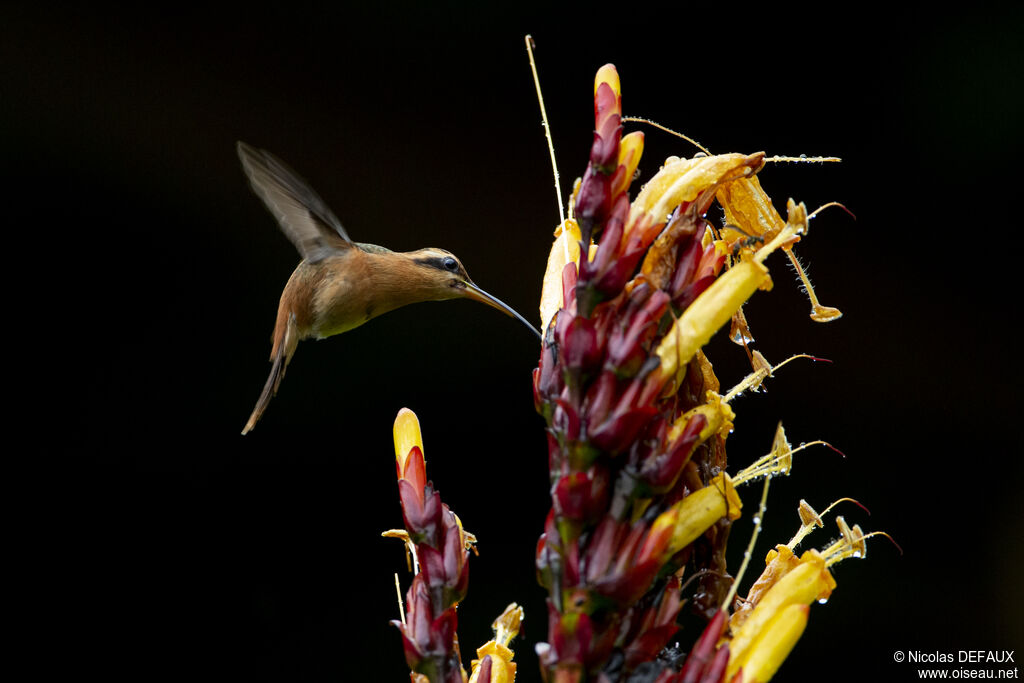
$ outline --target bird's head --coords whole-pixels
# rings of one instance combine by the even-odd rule
[[[438,290],[438,298],[466,298],[486,304],[516,318],[532,330],[540,338],[540,332],[515,310],[497,298],[483,290],[472,281],[463,265],[455,255],[445,250],[436,248],[427,248],[410,253],[411,261],[417,268],[421,277],[430,282],[432,287]]]

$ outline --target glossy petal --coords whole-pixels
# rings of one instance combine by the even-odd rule
[[[423,445],[419,422],[414,412],[406,408],[401,408],[395,420],[393,429],[396,459],[400,470],[403,470],[409,453],[414,447],[418,447],[422,454]]]
[[[672,539],[667,550],[669,555],[676,553],[694,541],[720,519],[727,517],[734,520],[739,517],[742,504],[728,476],[723,473],[715,477],[709,485],[685,497],[678,505],[679,511]]]
[[[634,223],[645,213],[662,220],[675,207],[685,202],[693,202],[702,193],[736,178],[749,177],[763,165],[764,153],[758,153],[753,155],[727,154],[678,160],[665,165],[644,187],[633,202],[629,222]]]
[[[793,649],[806,627],[809,614],[809,606],[804,604],[792,604],[780,611],[771,622],[766,625],[763,633],[754,644],[742,664],[743,683],[765,683],[771,679],[781,664]],[[733,668],[731,662],[727,672]]]

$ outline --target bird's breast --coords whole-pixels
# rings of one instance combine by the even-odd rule
[[[322,261],[316,266],[322,266],[324,270],[313,299],[314,323],[311,330],[313,336],[323,338],[349,331],[378,316],[409,304],[434,298],[408,278],[403,278],[400,270],[394,267],[393,260],[380,255],[353,252],[348,255]]]
[[[331,271],[326,274],[317,290],[313,303],[315,323],[312,330],[313,335],[319,338],[323,338],[343,333],[360,326],[379,313],[378,308],[366,274],[346,270]]]

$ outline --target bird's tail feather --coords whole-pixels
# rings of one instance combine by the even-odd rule
[[[241,433],[245,435],[253,429],[267,407],[272,397],[276,394],[285,370],[285,357],[283,345],[274,359],[270,373],[261,394],[249,419]]]
[[[298,342],[294,314],[288,315],[279,315],[279,323],[275,328],[271,370],[262,392],[250,417],[241,433],[245,435],[252,430],[266,409],[271,399],[275,396]]]

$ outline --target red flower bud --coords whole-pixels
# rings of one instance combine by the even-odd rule
[[[630,375],[635,374],[649,355],[649,349],[645,349],[644,345],[650,342],[656,332],[658,323],[668,307],[669,297],[665,292],[659,290],[647,297],[648,290],[644,289],[640,291],[634,291],[630,306],[622,317],[626,321],[624,325],[613,328],[608,341],[608,358],[605,365],[613,368],[631,370]],[[632,302],[642,302],[642,307]]]
[[[673,486],[686,463],[689,459],[704,427],[707,423],[707,419],[702,415],[695,415],[690,419],[682,433],[664,452],[644,462],[640,472],[640,478],[653,492],[664,493]]]
[[[415,490],[409,481],[403,479],[398,482],[400,499],[402,507],[405,524],[410,535],[416,543],[425,542],[433,546],[437,545],[442,522],[442,504],[439,496],[429,485],[421,491]]]
[[[589,319],[581,316],[575,316],[563,326],[560,318],[557,332],[559,339],[559,349],[561,364],[569,371],[582,371],[593,368],[600,362],[602,350],[599,345],[598,338],[594,325]]]
[[[690,284],[697,271],[698,266],[704,253],[704,248],[701,241],[706,228],[706,222],[702,220],[692,236],[682,239],[679,246],[680,254],[669,290],[674,298],[678,296],[686,286]]]
[[[672,680],[681,683],[699,683],[720,681],[728,661],[728,645],[724,645],[715,652],[715,645],[721,636],[725,626],[725,613],[720,610],[714,616],[708,624],[700,638],[695,645],[678,675]],[[709,675],[718,669],[718,660],[724,651],[724,661],[716,678]]]
[[[585,472],[576,472],[560,478],[556,484],[552,493],[557,513],[569,519],[583,521],[590,520],[605,509],[607,505],[609,479],[606,468],[595,465]]]
[[[616,412],[601,424],[588,430],[588,435],[592,444],[596,447],[610,454],[617,454],[626,450],[636,439],[651,418],[657,413],[657,409],[652,406],[647,406],[620,412]]]

